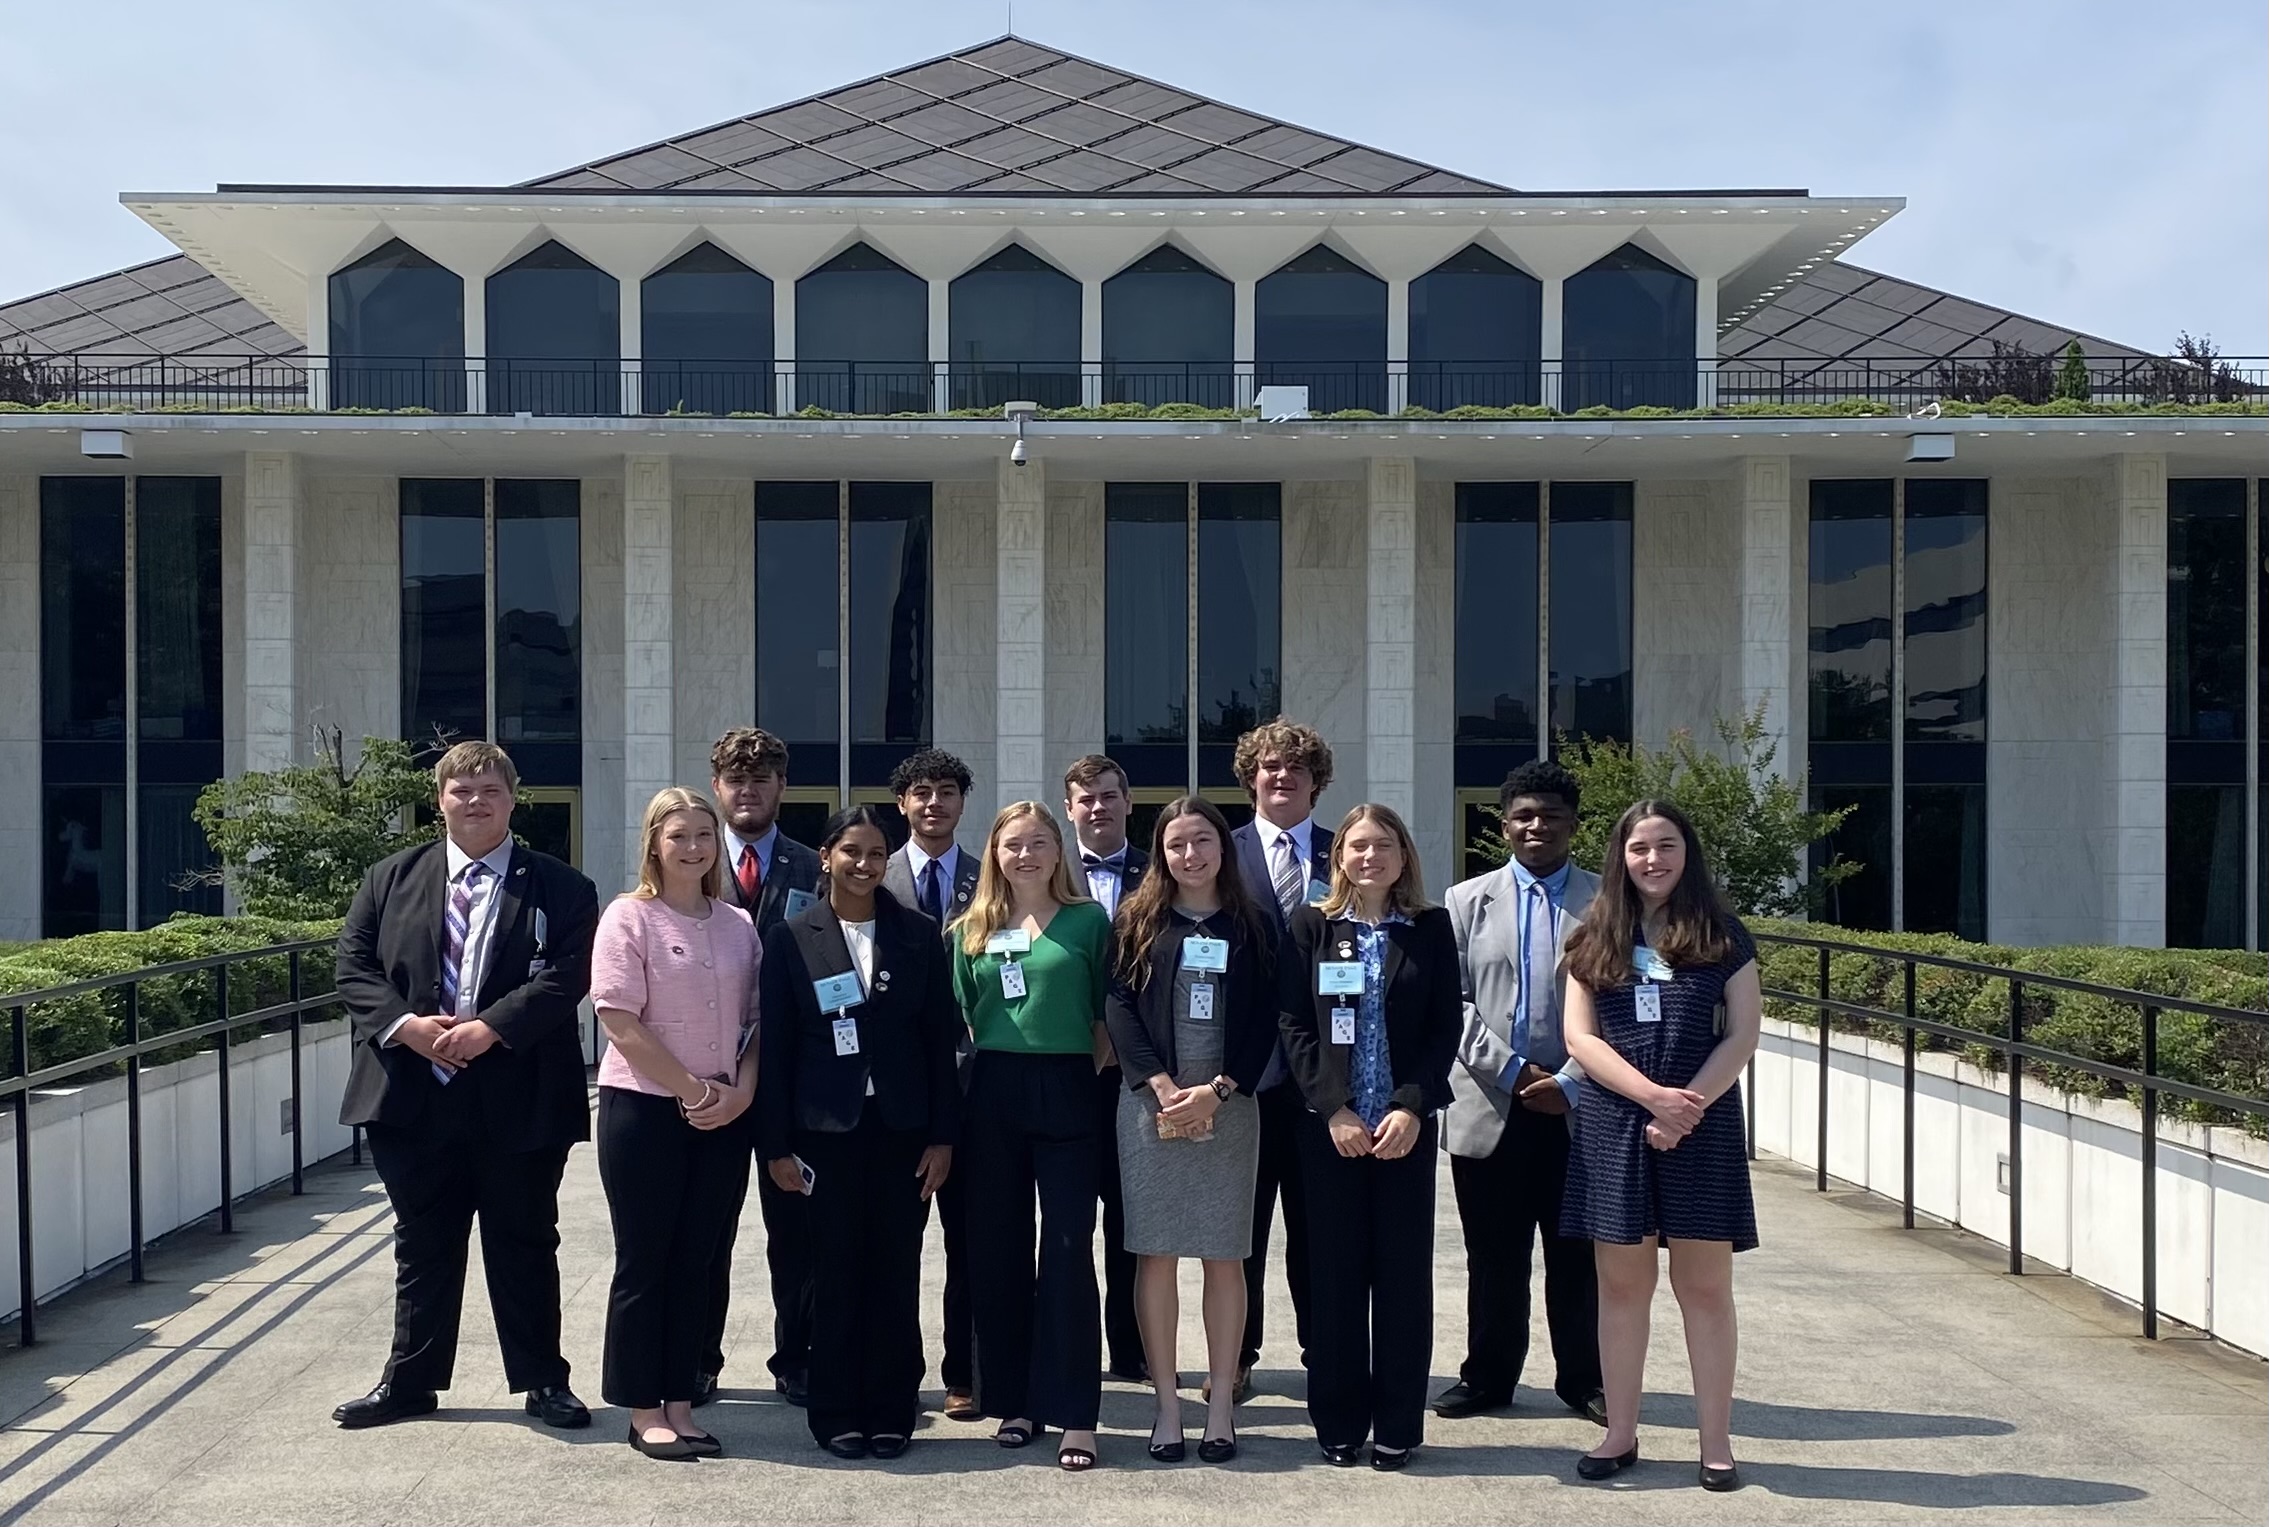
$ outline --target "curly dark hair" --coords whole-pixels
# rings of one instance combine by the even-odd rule
[[[1500,789],[1500,810],[1508,810],[1513,800],[1523,795],[1558,796],[1571,812],[1580,812],[1580,784],[1574,775],[1557,761],[1549,759],[1535,759],[1518,766],[1507,775]]]
[[[915,784],[946,780],[955,782],[962,795],[967,797],[973,786],[973,776],[967,765],[955,755],[940,749],[925,748],[903,759],[893,770],[887,783],[893,797],[903,797]]]
[[[1244,733],[1236,743],[1233,756],[1233,775],[1250,795],[1261,763],[1268,756],[1274,755],[1310,770],[1313,786],[1311,804],[1326,791],[1333,779],[1333,757],[1328,743],[1315,729],[1281,715]]]

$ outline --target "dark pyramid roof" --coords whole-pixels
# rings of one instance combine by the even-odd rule
[[[1509,189],[1245,111],[1021,38],[1003,38],[526,183],[533,187],[593,190],[951,196],[977,195],[1166,196],[1215,195],[1353,196],[1502,195]]]
[[[1843,262],[1829,262],[1815,269],[1720,337],[1720,358],[1749,360],[1764,364],[1792,361],[1989,355],[1993,343],[2020,344],[2033,354],[2055,354],[2076,337],[2091,358],[2131,357],[2142,353],[2128,346],[1993,307]]]
[[[305,347],[188,255],[177,254],[0,306],[0,347],[38,354],[216,356],[240,357],[297,354]]]

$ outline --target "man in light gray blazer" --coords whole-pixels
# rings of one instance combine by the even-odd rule
[[[1515,769],[1500,790],[1504,832],[1514,857],[1500,868],[1453,886],[1445,897],[1460,951],[1465,1017],[1444,1135],[1467,1250],[1469,1338],[1459,1381],[1435,1400],[1435,1413],[1450,1419],[1498,1410],[1511,1404],[1529,1344],[1532,1244],[1540,1234],[1544,1250],[1547,1317],[1556,1369],[1554,1391],[1572,1410],[1605,1424],[1597,1333],[1597,1288],[1591,1244],[1558,1234],[1570,1139],[1568,1114],[1577,1101],[1581,1069],[1566,1053],[1561,1027],[1565,942],[1594,898],[1599,878],[1569,861],[1579,802],[1578,781],[1557,763],[1538,759]]]

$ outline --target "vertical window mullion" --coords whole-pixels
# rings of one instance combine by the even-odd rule
[[[850,481],[842,478],[837,483],[837,547],[836,564],[837,586],[837,704],[838,800],[847,807],[851,799],[852,704],[851,679]]]
[[[1186,790],[1194,794],[1199,788],[1198,750],[1199,676],[1199,647],[1198,484],[1193,480],[1186,484],[1185,613],[1185,705]]]
[[[137,498],[137,478],[129,473],[124,480],[124,591],[125,669],[124,673],[125,795],[125,926],[130,932],[140,929],[140,756],[140,693],[138,651],[139,620],[137,607],[139,592]]]
[[[1905,853],[1907,825],[1905,775],[1908,704],[1905,649],[1907,584],[1905,518],[1906,478],[1894,478],[1891,520],[1891,637],[1890,648],[1892,712],[1890,768],[1891,816],[1890,870],[1891,874],[1890,922],[1892,931],[1904,931],[1906,875]]]
[[[496,577],[495,479],[482,479],[483,496],[483,554],[482,567],[484,614],[484,737],[493,741],[497,734],[497,631],[498,609]]]
[[[1536,690],[1536,756],[1541,759],[1552,757],[1551,628],[1551,501],[1553,484],[1549,480],[1539,483],[1536,604],[1537,614],[1536,651],[1537,655]]]

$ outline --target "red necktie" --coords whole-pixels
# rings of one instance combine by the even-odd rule
[[[744,908],[753,910],[760,900],[762,885],[762,863],[752,845],[744,845],[739,859],[736,876]]]

